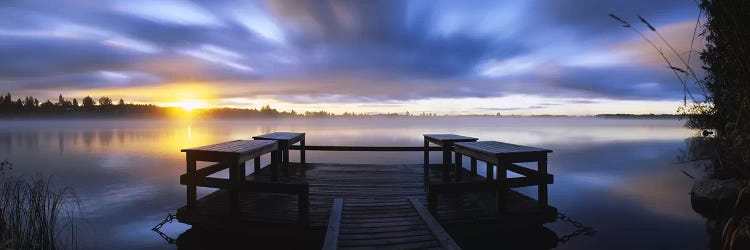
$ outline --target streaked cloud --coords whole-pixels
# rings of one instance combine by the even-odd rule
[[[139,102],[167,103],[160,99],[180,86],[211,91],[210,95],[194,97],[211,105],[242,107],[266,103],[306,110],[351,108],[355,110],[381,110],[371,105],[385,105],[392,109],[456,112],[485,112],[504,111],[589,113],[611,103],[638,103],[623,112],[672,112],[681,99],[683,89],[652,48],[633,32],[618,26],[606,15],[612,12],[631,18],[638,14],[645,15],[681,53],[689,51],[697,10],[693,3],[673,0],[655,2],[643,0],[621,2],[585,0],[547,1],[281,1],[199,1],[177,0],[145,1],[68,1],[65,9],[37,1],[14,1],[0,2],[0,83],[5,91],[54,97],[61,92],[66,95],[107,94]],[[527,97],[507,104],[501,101],[514,96]],[[145,90],[167,94],[142,95],[137,92]],[[448,108],[434,100],[451,101]],[[654,104],[658,109],[639,108]],[[704,44],[696,40],[694,48]]]

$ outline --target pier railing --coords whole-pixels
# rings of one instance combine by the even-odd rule
[[[348,152],[425,152],[425,176],[428,176],[429,166],[429,152],[438,151],[444,151],[443,160],[449,164],[443,164],[444,183],[428,183],[428,209],[432,212],[436,212],[439,194],[493,191],[497,192],[497,208],[499,213],[504,210],[505,190],[513,188],[537,186],[539,208],[547,209],[547,185],[553,184],[553,175],[547,173],[546,166],[546,161],[548,150],[496,142],[489,142],[494,143],[489,149],[494,152],[481,151],[470,144],[461,146],[461,150],[455,150],[451,144],[448,151],[455,152],[455,166],[450,156],[445,155],[445,148],[441,146],[428,146],[428,142],[423,146],[334,146],[322,145],[290,146],[289,150],[335,151]],[[487,162],[486,181],[482,182],[468,181],[462,181],[460,172],[463,167],[462,160],[463,156],[468,156],[470,160],[470,175],[477,176],[477,161]],[[532,169],[516,164],[516,162],[538,162],[538,169]],[[448,181],[447,168],[455,168],[455,182]],[[508,171],[517,173],[522,176],[509,178],[507,176]],[[488,142],[479,142],[480,146]],[[493,171],[496,165],[497,173]]]
[[[424,151],[424,147],[420,146],[314,146],[308,145],[304,146],[304,150],[317,151],[354,151],[377,152],[399,152]],[[291,150],[299,150],[303,149],[303,146],[293,145],[288,148]],[[442,151],[442,147],[429,147],[429,151]]]

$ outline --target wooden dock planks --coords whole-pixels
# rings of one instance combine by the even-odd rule
[[[332,164],[310,163],[304,165],[292,163],[289,167],[290,176],[280,178],[279,183],[295,183],[304,182],[309,183],[310,227],[326,230],[334,198],[339,197],[356,198],[360,200],[368,200],[372,203],[377,202],[393,210],[390,214],[371,215],[368,219],[410,213],[388,203],[391,198],[415,197],[426,208],[427,198],[423,174],[422,164],[404,165],[352,164]],[[244,192],[240,194],[241,208],[241,216],[237,219],[226,216],[228,212],[227,192],[220,190],[199,199],[196,205],[198,209],[190,210],[184,207],[178,210],[178,218],[181,222],[194,225],[227,229],[229,224],[241,229],[252,225],[267,224],[295,226],[297,222],[297,197],[293,195]],[[494,193],[470,193],[461,195],[447,194],[440,197],[436,218],[442,224],[475,222],[480,221],[503,221],[510,220],[525,223],[541,223],[548,222],[556,216],[547,210],[539,211],[534,200],[511,189],[507,198],[506,214],[498,216],[496,212]],[[259,175],[251,174],[245,178],[251,181],[269,181],[270,169],[263,168]],[[430,182],[442,182],[441,165],[431,165]],[[472,176],[468,170],[464,170],[464,181],[483,180],[483,177]],[[407,204],[403,201],[399,201],[400,207]]]
[[[435,248],[448,249],[460,249],[455,242],[416,198],[401,197],[381,199],[335,198],[333,204],[323,249],[370,249],[374,248],[393,249]]]

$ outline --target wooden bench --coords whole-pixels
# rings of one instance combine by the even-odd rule
[[[421,204],[416,198],[408,198],[403,197],[383,200],[361,199],[351,199],[335,198],[333,203],[323,248],[327,250],[332,249],[364,248],[399,249],[433,248],[452,249],[460,249],[453,239]]]
[[[305,133],[287,132],[275,132],[266,134],[252,137],[253,139],[258,140],[272,140],[278,142],[278,146],[281,154],[283,170],[284,176],[288,175],[288,171],[287,167],[289,163],[289,152],[290,146],[296,143],[300,142],[300,163],[304,164],[306,162],[305,157]],[[255,161],[256,163],[260,161],[260,158],[256,158]]]
[[[451,167],[451,153],[453,150],[454,143],[461,142],[470,142],[477,141],[477,138],[470,137],[452,134],[423,134],[424,140],[424,174],[429,176],[429,144],[432,143],[436,144],[442,147],[443,171],[443,182],[449,182],[450,180],[449,171]],[[461,166],[460,158],[456,157],[457,161],[456,163],[457,169],[462,167]],[[456,171],[456,175],[457,181],[460,180],[460,171]]]
[[[538,204],[540,208],[544,208],[548,206],[548,184],[553,184],[553,176],[547,173],[547,154],[552,152],[552,150],[525,146],[493,141],[480,141],[478,142],[460,142],[454,144],[454,150],[456,154],[456,159],[460,158],[464,155],[470,157],[472,161],[479,160],[487,163],[487,181],[493,181],[495,178],[492,171],[493,165],[497,167],[496,179],[498,188],[497,197],[498,211],[502,211],[504,202],[503,197],[506,189],[515,187],[538,186]],[[527,168],[514,163],[537,162],[537,170]],[[507,171],[512,171],[525,177],[507,178]],[[472,164],[471,174],[476,174],[476,164]]]
[[[230,214],[235,217],[240,215],[239,197],[240,191],[292,194],[298,195],[298,218],[300,224],[307,224],[309,211],[309,185],[305,183],[250,182],[245,180],[245,162],[271,152],[271,164],[272,180],[278,180],[278,168],[280,160],[277,141],[247,140],[236,140],[212,145],[180,150],[186,153],[187,167],[187,173],[180,176],[180,183],[187,186],[187,209],[196,209],[197,193],[197,186],[224,189],[228,189],[230,193]],[[208,176],[224,169],[229,169],[229,179],[214,178]],[[215,164],[199,169],[197,167],[197,161],[215,162]]]

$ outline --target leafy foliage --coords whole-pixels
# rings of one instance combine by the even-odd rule
[[[715,129],[717,133],[717,146],[720,153],[715,161],[716,168],[719,174],[740,175],[746,179],[750,177],[750,24],[750,1],[740,0],[703,0],[700,6],[707,18],[704,28],[704,33],[707,43],[705,50],[701,54],[701,58],[706,66],[707,76],[701,83],[707,88],[712,105],[706,109],[705,116],[691,118],[691,126]]]

